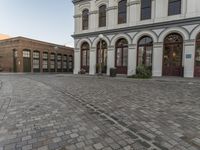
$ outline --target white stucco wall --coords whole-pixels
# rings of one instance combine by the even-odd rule
[[[107,60],[107,73],[109,76],[109,69],[115,66],[115,44],[117,40],[121,38],[125,38],[128,42],[129,46],[128,55],[128,68],[127,75],[134,75],[137,63],[137,43],[139,39],[143,36],[149,36],[154,40],[153,47],[153,53],[152,72],[153,76],[162,76],[163,50],[163,43],[164,39],[168,34],[173,33],[178,33],[182,36],[184,40],[183,51],[183,56],[184,77],[193,77],[194,69],[195,46],[195,42],[196,36],[200,31],[200,22],[193,23],[188,21],[185,24],[184,22],[177,24],[169,25],[171,24],[163,25],[163,23],[172,21],[172,22],[176,21],[189,19],[197,17],[200,17],[200,0],[182,0],[181,14],[172,16],[168,16],[168,0],[152,0],[152,18],[148,20],[140,21],[140,0],[127,0],[127,23],[123,24],[117,24],[117,8],[118,0],[90,0],[92,1],[81,2],[75,4],[75,12],[74,16],[75,26],[75,33],[74,31],[75,39],[75,66],[74,73],[78,73],[78,70],[80,70],[80,50],[81,42],[85,40],[88,42],[91,48],[90,51],[90,67],[89,74],[96,74],[96,45],[99,41],[98,36],[101,32],[104,36],[104,39],[108,45]],[[107,8],[107,23],[106,27],[100,28],[98,26],[98,7],[103,4],[106,4]],[[89,19],[89,29],[84,31],[80,28],[82,28],[82,15],[81,17],[82,10],[87,8],[90,12]],[[150,27],[145,29],[139,28],[135,31],[134,27],[142,26],[147,27],[152,24],[159,24],[159,27]],[[191,55],[191,58],[186,58],[189,54]],[[112,33],[108,31],[115,29]]]

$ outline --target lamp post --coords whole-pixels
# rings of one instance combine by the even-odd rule
[[[102,35],[104,34],[101,34],[98,36],[100,40],[100,58],[99,62],[100,60],[99,65],[99,74],[102,74],[102,40],[104,36]]]

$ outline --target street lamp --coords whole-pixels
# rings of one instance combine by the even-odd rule
[[[102,40],[104,36],[102,35],[104,34],[101,34],[98,36],[100,40],[100,58],[99,62],[100,60],[99,67],[99,74],[102,74]]]

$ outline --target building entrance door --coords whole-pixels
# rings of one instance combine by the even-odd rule
[[[170,34],[170,35],[166,37],[164,46],[163,59],[163,76],[183,76],[182,58],[183,45],[182,41],[182,37],[180,35],[176,34]]]
[[[23,50],[23,72],[31,72],[31,59],[30,50]]]
[[[17,50],[13,50],[13,72],[17,72]]]

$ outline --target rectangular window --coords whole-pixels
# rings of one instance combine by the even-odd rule
[[[40,53],[35,51],[33,53],[33,69],[41,69],[40,68]],[[33,70],[35,71],[37,70]]]
[[[151,5],[152,1],[150,0],[141,0],[141,20],[151,19],[151,9],[152,3]]]
[[[168,7],[168,14],[169,16],[174,15],[181,14],[181,0],[169,0]]]
[[[51,54],[50,57],[50,67],[51,69],[55,69],[55,54]]]
[[[125,0],[121,0],[118,4],[118,24],[121,24],[126,23],[127,19],[127,1]]]
[[[26,50],[24,50],[23,53],[23,57],[28,58],[30,58],[30,51]]]
[[[43,53],[43,57],[42,68],[45,70],[49,69],[48,68],[48,53],[46,52]]]

